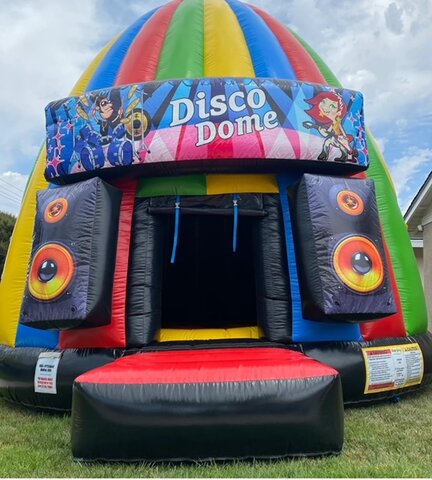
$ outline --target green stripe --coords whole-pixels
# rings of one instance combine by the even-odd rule
[[[166,177],[146,178],[141,180],[136,194],[137,197],[155,197],[160,196],[193,195],[207,195],[206,182],[206,177],[203,175],[190,176]]]
[[[408,335],[423,333],[427,331],[427,314],[424,294],[419,272],[414,254],[406,227],[398,205],[396,194],[389,180],[381,157],[377,149],[372,135],[367,130],[367,139],[370,162],[367,176],[375,181],[378,207],[382,226],[389,251],[400,297],[405,325]],[[312,57],[329,85],[337,87],[341,86],[337,79],[318,55],[300,38],[292,32]]]
[[[176,11],[167,32],[158,66],[156,80],[163,80],[177,78],[197,78],[204,76],[204,7],[203,0],[184,0],[179,6]]]
[[[156,80],[164,80],[176,78],[199,78],[204,76],[204,0],[184,0],[177,8],[167,32],[160,58],[156,76]],[[186,195],[207,195],[206,175],[189,176],[150,178],[141,180],[137,192],[137,196]]]

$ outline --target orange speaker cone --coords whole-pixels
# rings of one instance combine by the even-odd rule
[[[70,252],[63,245],[56,243],[48,243],[41,246],[35,253],[30,269],[28,284],[30,294],[37,300],[45,301],[49,301],[53,300],[61,295],[69,285],[73,277],[75,268],[73,258]]]
[[[347,214],[352,216],[356,216],[361,215],[364,211],[364,204],[363,200],[360,195],[352,191],[348,190],[343,190],[338,192],[336,200],[340,210]]]
[[[49,203],[46,208],[44,214],[44,220],[48,223],[55,223],[61,220],[66,215],[68,208],[68,203],[67,199],[63,198],[57,198]]]
[[[384,266],[380,255],[376,247],[367,237],[361,236],[351,236],[345,238],[337,244],[333,254],[333,266],[338,276],[347,287],[359,293],[369,293],[374,291],[382,285],[384,278]]]

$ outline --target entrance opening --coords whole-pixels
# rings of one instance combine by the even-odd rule
[[[232,215],[207,215],[185,214],[180,217],[179,237],[175,264],[169,263],[174,234],[174,220],[172,215],[160,215],[164,228],[164,260],[162,280],[162,313],[161,324],[162,328],[231,328],[257,325],[255,282],[253,254],[253,227],[256,217],[240,216],[238,224],[237,252],[232,252],[233,220]]]

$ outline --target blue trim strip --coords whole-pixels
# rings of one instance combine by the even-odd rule
[[[330,322],[320,322],[303,319],[302,306],[295,252],[292,224],[287,191],[291,185],[301,178],[301,174],[278,175],[277,179],[279,188],[281,205],[285,230],[286,247],[292,302],[292,338],[293,342],[345,341],[362,341],[359,324],[345,324]]]
[[[233,235],[233,252],[237,252],[237,247],[238,227],[238,217],[239,213],[238,200],[238,196],[237,194],[233,194],[233,212],[234,216]]]
[[[266,77],[292,79],[296,78],[294,71],[288,59],[275,36],[263,19],[248,6],[237,0],[226,0],[235,14],[243,31],[249,50],[256,76],[259,77]]]
[[[41,330],[33,328],[20,324],[18,326],[16,341],[16,347],[34,347],[43,348],[54,349],[58,348],[59,342],[59,332],[55,331]]]
[[[175,262],[176,253],[177,249],[179,232],[180,214],[180,196],[176,196],[175,207],[175,225],[174,236],[172,252],[170,262],[172,264],[176,263]]]

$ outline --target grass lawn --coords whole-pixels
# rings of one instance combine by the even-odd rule
[[[432,477],[432,385],[419,392],[401,397],[400,403],[384,403],[365,408],[348,408],[345,414],[345,443],[342,455],[318,459],[304,459],[269,461],[195,464],[187,465],[136,464],[79,464],[72,461],[70,445],[70,416],[56,416],[31,411],[0,401],[0,477],[219,477]]]

